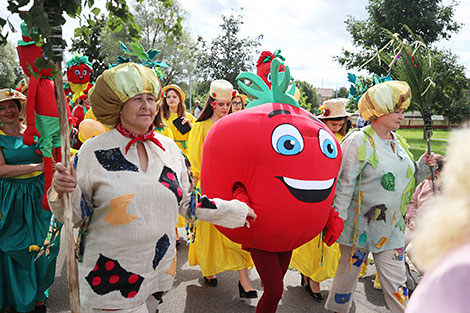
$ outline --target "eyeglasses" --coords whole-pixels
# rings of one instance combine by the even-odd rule
[[[232,106],[234,106],[241,107],[243,103],[241,102],[231,102]]]

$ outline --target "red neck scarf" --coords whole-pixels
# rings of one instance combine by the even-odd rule
[[[126,155],[128,151],[132,144],[133,144],[139,141],[150,141],[157,145],[159,147],[164,151],[165,151],[165,149],[161,143],[156,139],[154,135],[155,135],[154,130],[155,128],[153,124],[152,125],[151,129],[146,134],[142,135],[137,135],[133,133],[128,130],[120,123],[118,123],[116,127],[117,131],[127,138],[131,138],[125,149],[125,153]]]

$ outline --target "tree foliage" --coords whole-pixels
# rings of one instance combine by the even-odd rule
[[[299,100],[300,106],[313,113],[316,113],[315,110],[319,105],[321,102],[321,98],[314,87],[309,83],[305,81],[297,80],[296,79],[295,83],[301,94],[300,101]]]
[[[408,55],[414,52],[417,42],[425,48],[416,52],[414,61],[410,60],[409,66],[414,67],[413,61],[421,62],[416,73],[421,71],[419,85],[427,87],[430,79],[436,84],[427,96],[427,107],[431,110],[430,114],[441,114],[455,121],[460,114],[459,104],[463,94],[463,90],[468,89],[468,81],[465,77],[465,67],[458,63],[458,58],[448,50],[437,49],[433,44],[438,40],[450,38],[453,33],[457,33],[462,24],[453,20],[456,2],[452,1],[449,5],[444,5],[442,0],[370,0],[367,9],[369,16],[366,20],[358,20],[353,17],[349,16],[345,23],[347,30],[351,33],[353,45],[357,47],[360,51],[353,52],[343,49],[341,56],[335,56],[336,60],[348,69],[360,68],[362,66],[372,74],[383,75],[390,73],[396,80],[403,76],[397,73],[402,72],[405,68],[398,69]],[[402,58],[395,65],[391,65],[397,56],[397,41],[401,42],[408,48],[402,52]],[[412,83],[408,81],[412,88],[413,97],[420,97],[421,92],[416,90],[417,82]],[[418,110],[424,113],[422,108],[414,101],[409,110]],[[433,65],[429,68],[428,63]],[[427,83],[423,81],[427,78]]]
[[[402,38],[406,41],[413,41],[413,36],[402,26],[407,25],[416,36],[420,37],[425,44],[429,45],[441,39],[449,39],[453,33],[457,33],[463,24],[453,21],[453,18],[456,2],[452,1],[449,5],[442,4],[443,0],[369,0],[369,5],[367,6],[368,18],[363,21],[349,15],[345,22],[347,31],[351,34],[353,46],[360,48],[360,51],[354,52],[343,49],[341,56],[336,56],[335,59],[348,69],[357,68],[373,56],[377,50],[381,48],[390,40],[384,31],[386,29],[393,33],[397,33]],[[365,68],[377,74],[384,74],[387,70],[377,66],[377,64],[372,63]]]
[[[203,38],[199,38],[199,42],[201,46],[201,53],[197,58],[197,70],[202,74],[204,79],[209,80],[224,79],[236,86],[236,77],[242,72],[253,70],[256,62],[256,54],[260,53],[255,49],[260,46],[260,42],[263,37],[262,33],[254,38],[240,38],[239,34],[241,25],[243,24],[241,16],[230,15],[229,17],[222,15],[222,23],[220,26],[222,33],[208,44]]]
[[[0,47],[0,55],[2,56],[0,59],[0,88],[15,88],[16,84],[22,77],[21,73],[21,69],[17,61],[16,52],[14,48],[11,44],[7,42],[6,44]]]

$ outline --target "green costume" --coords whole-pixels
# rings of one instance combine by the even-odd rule
[[[47,290],[53,282],[55,276],[56,258],[59,251],[59,240],[53,245],[35,261],[37,255],[47,236],[52,214],[42,208],[41,201],[44,190],[44,175],[39,172],[12,178],[0,178],[0,310],[13,305],[18,312],[28,312],[34,310],[36,301],[44,301],[48,295]],[[0,130],[0,148],[7,164],[12,165],[38,163],[42,162],[42,156],[36,153],[38,145],[27,146],[23,144],[22,137],[7,136]]]

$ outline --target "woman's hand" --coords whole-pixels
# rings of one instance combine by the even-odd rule
[[[59,195],[60,198],[64,192],[73,192],[75,188],[77,183],[77,179],[75,171],[71,166],[70,173],[62,163],[59,162],[55,164],[56,170],[52,184],[54,189]]]
[[[421,157],[425,164],[431,167],[434,167],[437,163],[435,159],[435,154],[433,153],[428,154],[428,150],[426,150],[424,154]]]
[[[256,220],[257,216],[253,209],[249,208],[247,216],[245,223],[245,226],[248,228],[250,228],[250,221],[251,223],[254,222]]]
[[[182,117],[182,123],[181,124],[183,125],[187,123],[192,127],[191,123],[189,119],[185,117]]]

